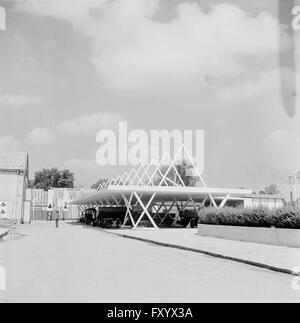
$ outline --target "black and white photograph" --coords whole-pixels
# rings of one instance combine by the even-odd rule
[[[200,313],[196,305],[203,303],[300,303],[300,0],[0,0],[0,303],[98,303],[100,317],[110,320],[199,319]]]

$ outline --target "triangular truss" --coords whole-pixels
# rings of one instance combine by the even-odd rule
[[[92,189],[78,188],[74,188],[74,190],[73,191],[76,197],[76,199],[78,199],[89,195],[95,191]],[[84,211],[85,210],[85,206],[79,205],[79,207],[80,211]]]
[[[112,201],[99,201],[100,205],[105,206],[116,206],[125,205],[127,209],[126,215],[124,221],[124,225],[130,220],[134,228],[137,227],[144,217],[147,217],[153,226],[157,229],[157,225],[150,214],[149,209],[157,207],[153,201],[154,201],[156,193],[151,194],[148,199],[142,198],[142,194],[138,194],[134,187],[140,186],[147,187],[153,186],[158,187],[164,186],[173,187],[187,187],[191,186],[185,180],[178,170],[178,165],[182,165],[184,160],[193,178],[197,180],[198,186],[204,188],[207,192],[207,197],[205,201],[209,199],[211,204],[215,207],[218,207],[212,195],[208,190],[199,170],[196,165],[191,155],[185,146],[182,145],[172,159],[169,154],[165,153],[160,162],[156,164],[153,162],[147,165],[140,165],[123,174],[102,183],[97,189],[97,191],[112,188],[115,186],[121,186],[132,187],[132,192],[129,197],[122,194],[122,199],[121,201],[112,196]],[[177,201],[173,201],[171,206],[163,206],[166,210],[164,217],[166,217],[175,204],[178,206]],[[138,218],[134,220],[135,216],[133,210],[138,206],[142,211]],[[191,202],[196,211],[197,207],[190,195],[185,207]],[[223,206],[228,198],[228,196],[221,202],[221,206]],[[160,216],[158,211],[156,211],[155,216]],[[161,218],[159,224],[165,219]]]
[[[165,153],[160,162],[156,165],[152,162],[147,165],[142,165],[142,164],[135,168],[133,168],[128,172],[106,181],[99,185],[98,190],[106,189],[111,186],[187,186],[178,171],[176,167],[178,161],[185,161],[198,179],[202,187],[207,187],[193,159],[185,146],[183,144],[172,159],[168,153]]]

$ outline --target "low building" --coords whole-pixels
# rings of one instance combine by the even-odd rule
[[[249,194],[251,195],[246,195],[244,198],[244,206],[253,208],[258,207],[266,207],[271,209],[274,208],[280,208],[284,206],[285,204],[285,200],[283,196],[281,195],[277,195],[257,194]]]
[[[28,176],[28,154],[25,152],[16,152],[0,151],[0,219],[7,219],[14,220],[19,223],[28,222],[29,220],[24,217],[26,205],[25,201],[26,199],[26,190],[29,181]]]
[[[59,215],[60,219],[69,220],[74,220],[79,218],[83,210],[81,207],[68,205],[69,201],[75,198],[81,197],[87,194],[94,192],[95,190],[90,189],[78,188],[51,188],[47,191],[40,189],[26,189],[26,203],[29,203],[30,207],[28,211],[30,213],[30,217],[31,221],[40,221],[53,220]]]

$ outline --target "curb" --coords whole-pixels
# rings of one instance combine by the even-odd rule
[[[9,230],[2,234],[0,234],[0,239],[2,239],[8,235],[9,233],[15,229],[15,227],[11,228]]]
[[[199,249],[192,248],[190,247],[186,247],[179,245],[161,242],[153,240],[138,237],[130,236],[130,235],[111,232],[104,230],[106,233],[116,235],[125,238],[142,241],[156,245],[183,250],[203,254],[209,256],[226,260],[232,261],[249,265],[261,268],[270,270],[276,272],[287,274],[295,276],[300,276],[300,274],[292,270],[269,265],[262,263],[257,262],[240,258],[233,257],[220,254],[212,252]]]

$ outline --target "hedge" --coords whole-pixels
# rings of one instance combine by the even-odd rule
[[[236,208],[232,207],[216,208],[210,207],[212,208],[204,208],[199,211],[199,223],[202,224],[225,225],[238,226],[263,227],[271,227],[293,229],[300,229],[300,209],[293,209],[286,207],[278,209],[270,209],[261,207],[259,208]]]

